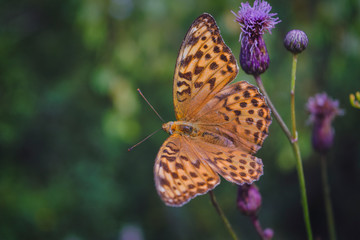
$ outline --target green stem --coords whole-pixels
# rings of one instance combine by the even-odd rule
[[[291,134],[288,128],[272,103],[262,83],[261,77],[258,75],[254,75],[256,81],[261,91],[265,97],[270,108],[275,118],[286,135],[291,145],[296,159],[296,163],[298,175],[302,206],[303,208],[304,219],[305,225],[307,231],[308,239],[311,240],[313,239],[310,221],[308,205],[307,201],[305,181],[302,164],[301,156],[299,147],[297,139],[297,135],[295,117],[295,108],[294,101],[291,101],[292,115],[291,113],[292,119],[292,127],[294,135]],[[296,62],[298,61],[293,61],[292,78],[292,83],[291,88],[295,90],[295,84]]]
[[[211,201],[217,212],[220,216],[224,223],[227,229],[234,240],[238,240],[238,238],[235,233],[230,223],[226,217],[224,213],[220,207],[217,202],[214,194],[213,191],[209,191],[209,194]]]
[[[313,239],[310,221],[308,206],[306,191],[306,187],[304,175],[300,150],[298,143],[298,139],[296,126],[295,109],[295,89],[296,73],[297,59],[297,55],[293,54],[292,68],[291,81],[291,115],[292,129],[293,133],[292,134],[292,143],[293,141],[292,147],[295,154],[296,159],[296,163],[299,181],[300,190],[301,196],[301,200],[303,208],[304,219],[306,228],[307,229],[308,239],[311,240]]]
[[[297,141],[295,141],[292,145],[293,150],[295,154],[296,159],[296,163],[298,175],[301,198],[301,201],[303,209],[304,218],[306,229],[307,229],[308,239],[311,240],[313,239],[311,227],[310,220],[308,205],[306,193],[306,188],[305,181],[302,164],[301,156],[299,146]]]
[[[293,53],[292,73],[291,76],[291,89],[290,93],[291,97],[291,112],[292,130],[292,135],[293,141],[297,141],[297,133],[296,126],[295,107],[295,89],[296,73],[297,59],[297,55]]]
[[[328,181],[327,167],[326,160],[326,156],[323,154],[321,154],[321,167],[322,177],[323,189],[324,199],[327,217],[327,221],[329,234],[330,240],[336,240],[336,235],[334,219],[330,194],[330,187]]]

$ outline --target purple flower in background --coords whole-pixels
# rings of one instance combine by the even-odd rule
[[[250,216],[255,216],[261,205],[262,200],[261,195],[257,187],[253,184],[251,185],[245,184],[239,186],[238,189],[237,206],[240,211],[245,215]]]
[[[333,100],[325,93],[321,93],[309,98],[306,107],[310,114],[309,119],[310,122],[313,123],[312,142],[313,146],[316,151],[324,153],[328,151],[332,147],[333,143],[334,135],[334,130],[332,126],[332,122],[336,116],[339,116],[344,114],[343,110],[339,108],[339,104],[338,100]]]
[[[239,58],[242,69],[248,74],[259,75],[267,70],[269,63],[269,57],[265,43],[262,35],[267,32],[271,33],[271,31],[280,20],[276,17],[273,17],[278,13],[270,13],[272,7],[265,1],[259,0],[255,0],[252,8],[248,2],[242,3],[238,13],[232,12],[236,17],[236,21],[240,24],[241,28],[240,40],[241,42],[241,49]]]

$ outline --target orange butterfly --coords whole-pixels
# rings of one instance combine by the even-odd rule
[[[270,109],[256,87],[244,81],[227,85],[237,76],[238,68],[235,58],[230,50],[223,41],[215,21],[211,15],[204,13],[194,21],[187,33],[180,49],[176,64],[173,89],[173,99],[177,121],[163,124],[162,128],[171,135],[162,145],[156,158],[154,169],[156,188],[163,201],[170,206],[181,206],[196,196],[207,192],[215,188],[220,182],[219,174],[227,180],[237,184],[251,183],[259,178],[263,172],[262,160],[253,156],[261,146],[268,133],[268,128],[271,122]]]

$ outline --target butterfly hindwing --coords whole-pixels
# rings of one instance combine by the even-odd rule
[[[219,177],[201,157],[194,149],[192,145],[192,141],[186,137],[174,134],[164,142],[157,155],[154,168],[154,172],[156,188],[160,196],[165,203],[170,206],[181,206],[186,203],[191,199],[200,194],[204,194],[215,187],[220,181]]]
[[[228,181],[238,184],[243,184],[245,183],[250,184],[254,181],[258,180],[263,173],[263,165],[261,159],[254,156],[236,148],[227,147],[210,143],[196,139],[193,142],[194,148],[201,153],[206,161],[212,169],[223,177]]]
[[[213,17],[206,13],[196,19],[191,26],[186,35],[179,52],[174,75],[173,98],[176,117],[179,120],[191,121],[194,115],[227,84],[233,80],[236,76],[238,71],[238,67],[235,59],[230,49],[225,44],[220,34],[219,30]]]

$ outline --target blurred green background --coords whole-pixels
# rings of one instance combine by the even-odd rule
[[[161,122],[136,92],[139,87],[165,120],[174,120],[172,97],[173,72],[178,50],[187,30],[194,19],[204,12],[209,12],[215,17],[226,42],[237,57],[239,53],[239,27],[229,10],[237,11],[241,1],[147,0],[108,0],[16,1],[4,0],[0,2],[0,239],[62,239],[66,240],[103,239],[139,240],[144,239],[230,239],[229,235],[206,195],[197,197],[182,208],[166,207],[157,195],[153,180],[153,166],[156,153],[168,134],[159,133],[129,153],[128,148],[161,126]],[[339,239],[352,239],[357,238],[360,209],[360,110],[350,107],[348,94],[360,89],[360,2],[356,0],[337,1],[314,0],[278,0],[269,2],[282,21],[266,38],[271,61],[269,70],[262,76],[265,86],[282,116],[289,123],[289,99],[291,56],[283,47],[282,38],[293,28],[305,30],[309,38],[308,50],[299,55],[296,99],[299,136],[303,158],[313,232],[316,239],[328,239],[322,194],[319,155],[313,152],[310,141],[311,127],[306,122],[305,102],[317,92],[326,92],[338,101],[347,114],[335,120],[336,136],[334,147],[328,155],[329,175],[337,229]],[[264,161],[264,174],[258,183],[263,197],[263,205],[259,215],[263,227],[273,227],[276,239],[306,239],[306,234],[302,214],[295,161],[289,144],[275,120],[270,128],[270,135],[257,155]],[[257,239],[256,233],[248,218],[237,212],[235,203],[237,187],[224,180],[215,190],[217,198],[241,239]],[[246,80],[254,83],[253,79],[240,71],[236,80]]]

